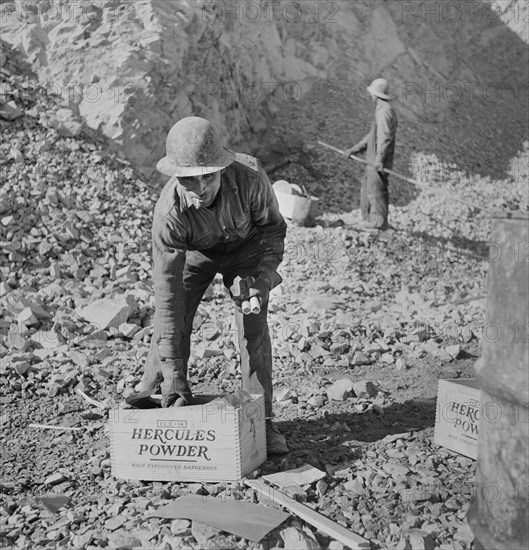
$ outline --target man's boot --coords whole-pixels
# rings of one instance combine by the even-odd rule
[[[178,365],[178,360],[174,361],[161,361],[161,369],[163,380],[161,384],[162,396],[162,407],[190,405],[193,403],[193,396],[187,378],[185,370],[181,365]],[[179,370],[174,370],[175,366],[180,366]]]

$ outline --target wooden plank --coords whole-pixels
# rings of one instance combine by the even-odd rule
[[[244,480],[245,484],[253,489],[266,499],[268,499],[281,505],[324,533],[354,550],[366,550],[371,548],[370,542],[362,537],[350,531],[301,503],[295,501],[291,498],[285,495],[277,489],[265,483],[261,477],[257,480]]]
[[[29,427],[43,429],[63,430],[64,431],[80,431],[84,428],[76,427],[71,427],[52,425],[34,424],[30,424]]]

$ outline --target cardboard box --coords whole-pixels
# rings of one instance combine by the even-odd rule
[[[290,219],[297,225],[308,227],[312,226],[318,214],[318,205],[319,199],[313,196],[307,197],[275,191],[279,206],[279,210],[284,217]]]
[[[120,408],[112,410],[110,416],[110,430],[112,475],[124,479],[169,481],[208,481],[212,482],[237,481],[260,466],[266,459],[266,440],[264,400],[262,395],[252,395],[250,400],[234,408],[224,398],[212,396],[210,401],[204,404],[182,407],[143,409]]]
[[[479,422],[481,414],[481,393],[475,379],[452,379],[448,380],[440,380],[438,388],[434,442],[449,449],[473,459],[477,459],[479,428]]]

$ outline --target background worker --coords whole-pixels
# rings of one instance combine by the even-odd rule
[[[344,155],[348,158],[353,154],[361,153],[367,149],[366,159],[374,168],[367,166],[365,177],[361,186],[360,204],[362,217],[367,228],[374,229],[388,229],[388,207],[389,203],[388,174],[383,172],[383,168],[392,169],[393,162],[396,132],[398,123],[396,114],[390,102],[389,88],[387,80],[378,77],[366,88],[375,104],[375,116],[369,133],[353,147],[344,151]]]
[[[285,438],[271,422],[272,406],[272,352],[267,319],[268,293],[282,281],[276,270],[283,258],[286,224],[279,211],[277,200],[269,180],[258,160],[248,155],[237,154],[224,147],[215,128],[209,121],[198,117],[187,117],[177,122],[169,132],[166,144],[166,156],[157,163],[157,170],[172,177],[162,191],[155,208],[152,233],[153,245],[153,273],[155,300],[154,333],[141,384],[142,391],[154,391],[161,386],[163,407],[193,403],[193,395],[187,379],[187,366],[190,353],[190,340],[194,316],[202,297],[217,273],[221,273],[226,287],[230,288],[237,277],[254,277],[253,292],[259,297],[261,313],[244,315],[237,300],[235,310],[241,361],[242,390],[264,395],[266,423],[267,449],[269,454],[280,454],[288,452]]]

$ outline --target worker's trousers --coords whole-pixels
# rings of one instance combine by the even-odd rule
[[[388,221],[388,208],[389,202],[388,179],[388,175],[368,168],[365,175],[361,188],[360,207],[363,220],[377,228],[386,228]]]
[[[187,251],[183,277],[186,309],[184,333],[181,342],[181,354],[187,376],[187,365],[190,355],[190,344],[194,318],[201,299],[217,273],[222,274],[225,287],[230,288],[236,277],[256,276],[256,270],[259,260],[258,247],[250,243],[234,253],[220,255],[208,254],[208,251]],[[267,302],[261,303],[261,313],[245,315],[234,305],[241,364],[242,389],[250,393],[263,395],[265,404],[265,416],[270,417],[272,413],[272,350],[267,318]],[[159,387],[162,380],[160,356],[158,350],[156,333],[152,339],[141,385],[142,391],[155,391]]]

